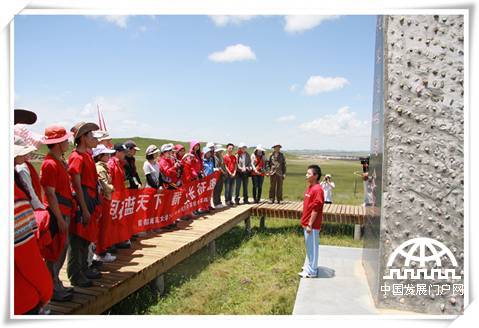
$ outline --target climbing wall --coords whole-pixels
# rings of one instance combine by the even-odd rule
[[[367,209],[369,214],[365,226],[365,246],[363,254],[363,262],[377,307],[382,307],[436,314],[461,314],[464,308],[464,296],[460,289],[464,282],[464,84],[464,16],[421,15],[417,16],[378,16],[375,61],[375,77],[372,125],[370,180],[374,188],[374,205]],[[408,240],[414,240],[388,265],[391,254]],[[395,279],[385,279],[394,267],[400,270]]]

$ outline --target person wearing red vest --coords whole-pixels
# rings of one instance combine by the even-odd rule
[[[164,189],[176,189],[178,181],[178,177],[177,173],[179,168],[180,168],[181,164],[175,160],[173,153],[173,148],[174,148],[172,144],[165,144],[160,147],[161,153],[159,161],[160,173],[162,178]]]
[[[73,198],[69,175],[67,169],[67,165],[63,158],[64,154],[68,151],[70,134],[63,127],[54,125],[46,128],[42,142],[48,146],[48,152],[45,157],[40,170],[40,183],[45,192],[45,203],[47,210],[37,214],[44,214],[44,219],[48,221],[48,226],[51,237],[51,242],[42,251],[54,283],[54,291],[52,299],[56,301],[68,301],[72,299],[73,295],[73,288],[65,288],[59,277],[59,273],[65,261],[69,240],[69,227],[73,204]]]
[[[14,170],[14,276],[14,315],[31,314],[39,314],[43,307],[50,301],[53,291],[53,285],[51,276],[41,255],[35,236],[37,225],[35,221],[33,209],[31,205],[27,190],[17,172]],[[23,147],[18,145],[14,145],[14,156],[21,155],[27,150]]]
[[[68,172],[71,178],[71,182],[77,204],[73,222],[70,226],[70,246],[68,250],[68,260],[67,271],[68,277],[73,286],[88,287],[92,286],[92,281],[89,279],[100,279],[101,273],[95,268],[88,266],[89,244],[96,241],[97,233],[97,220],[101,213],[101,209],[97,185],[98,181],[98,177],[95,164],[92,155],[92,148],[98,146],[98,141],[93,137],[93,132],[99,129],[98,125],[91,123],[80,122],[71,129],[73,133],[76,147],[69,157],[68,162]]]
[[[304,278],[315,278],[318,274],[319,237],[319,233],[321,228],[324,199],[324,193],[319,181],[321,177],[321,168],[317,165],[310,165],[307,170],[306,177],[308,185],[304,195],[303,210],[301,221],[301,225],[304,230],[304,234],[306,250],[306,256],[302,271],[297,274]]]
[[[126,196],[126,176],[124,166],[127,149],[121,142],[114,145],[115,153],[110,158],[108,162],[108,171],[111,177],[114,192],[120,199],[124,199]],[[128,240],[131,236],[127,220],[122,219],[120,220],[116,220],[113,231],[115,230],[113,239],[115,245],[110,251],[114,252],[116,248],[130,248],[132,243]]]
[[[226,170],[227,173],[224,180],[225,186],[225,201],[226,205],[233,206],[232,197],[233,190],[235,183],[235,179],[237,171],[237,159],[233,152],[234,146],[232,143],[228,143],[226,147],[227,147],[227,154],[223,157]]]
[[[265,149],[261,145],[257,145],[255,150],[251,157],[252,169],[251,173],[252,179],[253,189],[252,187],[254,202],[259,203],[261,199],[262,189],[266,168],[266,162],[267,160],[265,154]]]
[[[197,141],[194,141],[190,142],[190,148],[189,153],[193,155],[191,159],[191,176],[192,180],[201,179],[204,177],[203,166],[203,154],[201,151],[200,147],[200,143]]]

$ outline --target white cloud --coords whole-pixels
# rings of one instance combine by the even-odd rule
[[[238,44],[226,47],[225,50],[218,52],[214,52],[207,57],[212,61],[217,62],[229,62],[249,60],[255,60],[256,56],[249,46],[246,46],[242,44]]]
[[[90,102],[85,105],[79,114],[82,117],[96,117],[97,113],[97,105],[99,105],[103,113],[117,113],[125,110],[125,106],[120,102],[122,101],[107,99],[102,96],[97,96]]]
[[[209,16],[216,26],[223,27],[230,24],[233,25],[238,25],[242,23],[250,20],[256,17],[255,15],[214,15],[210,16]]]
[[[295,92],[297,90],[298,86],[297,84],[294,84],[290,86],[289,89],[290,92]]]
[[[91,19],[102,20],[113,24],[118,26],[119,27],[124,29],[127,28],[128,21],[129,17],[128,15],[89,15],[85,17],[87,17]]]
[[[343,106],[336,112],[338,113],[325,115],[312,121],[303,123],[299,126],[301,130],[308,132],[313,132],[317,135],[330,136],[353,136],[358,137],[370,135],[371,126],[370,121],[363,121],[357,118],[355,112],[351,112],[348,106]]]
[[[318,26],[323,22],[329,20],[335,20],[341,16],[335,15],[289,15],[285,17],[285,26],[284,28],[286,32],[291,33],[299,33],[314,28]]]
[[[307,81],[304,87],[304,91],[306,95],[315,95],[323,92],[327,92],[343,88],[345,85],[350,84],[348,80],[342,77],[323,77],[318,75],[316,76],[311,76]]]
[[[296,119],[295,115],[287,115],[279,117],[274,121],[282,123],[286,122],[290,122],[296,120]]]

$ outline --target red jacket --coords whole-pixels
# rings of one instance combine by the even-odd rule
[[[175,160],[171,158],[160,157],[159,162],[160,172],[162,176],[166,178],[166,182],[176,184],[178,180],[177,171],[176,167],[175,166]]]
[[[198,178],[199,174],[203,175],[203,153],[199,150],[195,153],[193,150],[196,145],[200,145],[200,143],[196,141],[192,141],[190,144],[190,150],[189,152],[195,156],[191,159],[190,169],[191,167],[191,176],[193,180]]]
[[[108,165],[109,173],[112,179],[112,184],[114,188],[114,192],[120,192],[124,194],[126,191],[125,182],[126,178],[124,169],[122,164],[119,159],[115,157],[111,157],[108,162]]]
[[[32,208],[25,193],[15,185],[14,188],[14,200],[15,204],[14,213],[15,228],[14,237],[14,314],[23,314],[39,306],[48,303],[51,298],[53,291],[53,285],[51,276],[41,255],[34,235],[36,227]]]

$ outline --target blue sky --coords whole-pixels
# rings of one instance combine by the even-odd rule
[[[60,123],[69,128],[79,120],[97,121],[96,104],[102,107],[108,128],[114,137],[140,136],[184,140],[196,140],[270,145],[279,142],[287,149],[369,150],[372,100],[375,28],[375,16],[94,16],[41,16],[25,15],[15,17],[15,106],[36,110],[40,119],[32,129],[39,132],[52,123]]]

